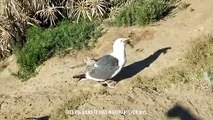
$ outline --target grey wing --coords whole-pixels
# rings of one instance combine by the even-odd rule
[[[115,71],[119,69],[119,67],[118,63],[119,63],[118,59],[110,55],[106,55],[97,60],[93,67],[94,68],[90,70],[89,73],[90,76],[95,78],[102,79],[107,79],[111,78],[111,77],[115,72]]]

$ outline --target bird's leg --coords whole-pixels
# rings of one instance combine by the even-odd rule
[[[98,81],[98,83],[102,84],[104,87],[106,83],[104,82],[106,81]]]
[[[114,86],[118,83],[115,81],[111,80],[107,80],[108,84],[109,82],[111,86]]]
[[[114,87],[117,82],[111,80],[108,80],[104,81],[98,81],[100,84],[105,85],[106,85],[110,88],[114,88]],[[112,83],[112,84],[111,85],[111,83]]]
[[[105,83],[105,85],[106,83],[109,88],[114,88],[114,86],[111,86],[109,82],[108,84],[108,81],[104,81]]]

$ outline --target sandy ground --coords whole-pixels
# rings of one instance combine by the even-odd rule
[[[189,119],[208,119],[213,118],[213,97],[211,89],[208,82],[205,81],[197,83],[184,84],[174,85],[174,87],[167,89],[166,87],[164,92],[153,92],[151,93],[137,89],[132,90],[129,86],[132,80],[133,80],[138,76],[153,76],[159,73],[165,68],[176,65],[183,59],[183,55],[189,47],[189,42],[200,36],[213,32],[213,12],[209,11],[213,8],[213,0],[183,0],[186,2],[191,4],[187,9],[180,11],[176,14],[161,21],[152,26],[146,27],[111,28],[98,40],[97,47],[90,51],[84,51],[80,52],[76,55],[68,55],[64,58],[54,57],[46,62],[42,66],[38,68],[39,72],[37,76],[32,78],[26,82],[22,82],[11,75],[17,71],[17,67],[14,55],[12,61],[5,70],[0,73],[0,81],[1,85],[0,90],[0,120],[22,120],[28,117],[39,116],[50,116],[50,119],[58,119],[54,116],[61,113],[54,112],[59,108],[75,96],[79,95],[83,92],[92,92],[86,102],[78,107],[78,109],[131,109],[141,109],[145,110],[147,114],[139,115],[92,115],[88,116],[84,115],[80,116],[77,115],[68,117],[67,119],[77,119],[81,120],[88,119],[131,119],[135,120],[143,119],[148,120],[163,119],[167,119],[166,114],[173,117],[175,112],[180,113]],[[133,49],[127,46],[127,53],[128,61],[126,66],[142,61],[162,48],[171,47],[166,54],[157,54],[156,59],[150,59],[146,65],[130,76],[127,77],[118,83],[113,90],[106,88],[107,94],[97,94],[98,92],[105,88],[96,82],[90,81],[82,81],[78,82],[72,79],[72,76],[80,73],[85,70],[82,68],[71,69],[70,66],[77,64],[81,64],[85,58],[93,56],[97,57],[110,52],[112,43],[117,37],[122,36],[126,37],[131,34],[134,34],[134,40],[135,48]],[[137,49],[142,52],[136,52]]]

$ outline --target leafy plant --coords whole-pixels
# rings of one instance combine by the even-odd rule
[[[25,45],[21,48],[17,49],[16,55],[21,68],[18,74],[19,77],[26,79],[30,77],[30,74],[34,73],[37,67],[40,65],[50,57],[56,53],[56,52],[61,51],[68,48],[72,50],[79,50],[83,48],[88,48],[88,45],[91,39],[95,38],[93,37],[98,37],[97,34],[98,33],[96,29],[97,25],[92,22],[86,21],[79,21],[79,24],[75,23],[71,23],[67,21],[63,21],[65,22],[60,23],[58,27],[52,28],[44,29],[40,27],[33,27],[28,30],[27,31],[27,41]]]
[[[115,23],[118,25],[138,25],[136,24],[144,25],[148,24],[163,17],[165,13],[167,13],[171,7],[170,2],[175,0],[137,0],[139,1],[133,0],[33,0],[29,1],[19,0],[8,0],[4,2],[4,13],[0,14],[0,26],[9,33],[10,37],[6,37],[9,39],[0,41],[9,41],[4,43],[0,43],[1,45],[4,44],[3,50],[0,51],[2,55],[7,49],[11,51],[9,47],[5,47],[12,43],[18,43],[24,45],[27,40],[26,37],[26,29],[32,26],[37,26],[50,27],[55,25],[59,22],[64,19],[68,19],[71,21],[91,20],[89,21],[97,20],[101,21],[104,18],[109,17],[111,22],[115,17]],[[10,54],[2,56],[6,57]]]
[[[10,51],[10,48],[8,47],[11,42],[14,43],[18,43],[24,45],[27,40],[26,37],[26,30],[28,27],[35,26],[40,26],[49,27],[57,24],[58,21],[69,18],[69,20],[78,22],[83,19],[85,20],[89,19],[90,21],[101,18],[108,12],[105,12],[109,9],[108,2],[104,0],[33,0],[29,1],[19,0],[10,0],[2,2],[1,3],[1,7],[3,2],[5,7],[2,7],[1,11],[4,11],[4,13],[0,13],[0,25],[2,29],[0,31],[0,35],[4,35],[5,36],[5,31],[7,31],[10,36],[10,37],[1,37],[0,40],[1,49],[0,53],[2,54],[1,57],[6,57],[10,54],[6,55],[5,52],[9,50]]]
[[[134,0],[110,0],[111,6],[114,7],[118,7],[125,6],[125,4],[128,4],[132,2]]]
[[[13,42],[17,42],[21,44],[24,44],[26,40],[26,29],[30,26],[39,23],[39,21],[37,20],[31,15],[33,7],[26,6],[28,5],[26,4],[30,2],[26,2],[21,3],[18,1],[13,0],[9,0],[4,3],[5,9],[4,8],[4,13],[0,15],[1,19],[0,20],[0,25],[1,29],[0,32],[1,36],[4,35],[9,36],[11,37],[1,37],[0,40],[1,48],[2,46],[1,54],[5,54],[4,53],[6,50],[7,54],[0,57],[6,58],[9,54],[11,49],[8,47],[10,46],[9,43]],[[26,9],[28,8],[32,8],[30,9]]]
[[[158,20],[164,17],[171,9],[173,7],[168,0],[140,0],[136,1],[133,1],[130,5],[126,6],[122,9],[120,11],[115,17],[115,24],[119,26],[126,25],[124,26],[141,25],[146,25]]]

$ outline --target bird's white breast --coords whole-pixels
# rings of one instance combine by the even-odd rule
[[[110,77],[112,78],[118,74],[121,70],[125,64],[126,62],[126,56],[124,53],[122,57],[121,55],[123,54],[118,55],[114,55],[113,52],[111,55],[118,59],[119,63],[118,61],[119,66],[118,70],[114,71],[116,72]]]

